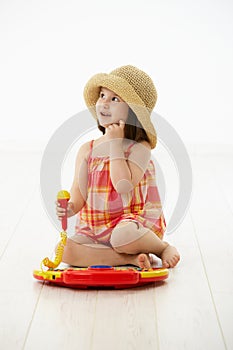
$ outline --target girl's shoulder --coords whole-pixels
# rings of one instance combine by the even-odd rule
[[[147,153],[151,153],[151,147],[149,143],[150,142],[148,142],[144,140],[143,140],[139,142],[133,141],[133,144],[130,145],[130,151],[134,153],[140,152],[140,156],[141,154],[142,156],[143,152]],[[142,154],[141,153],[142,151]]]
[[[149,142],[145,140],[140,141],[142,142],[138,142],[138,144],[146,147],[150,150],[151,150],[151,146]]]
[[[84,160],[84,159],[87,160],[88,158],[88,156],[90,152],[93,141],[93,140],[86,142],[80,146],[80,147],[78,151],[77,157]]]

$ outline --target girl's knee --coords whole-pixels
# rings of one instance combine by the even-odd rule
[[[145,228],[141,228],[137,222],[131,221],[129,222],[120,222],[113,230],[111,235],[110,242],[112,246],[115,250],[119,252],[123,252],[121,247],[131,243],[143,236],[147,231]]]

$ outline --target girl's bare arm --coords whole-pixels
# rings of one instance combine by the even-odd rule
[[[87,159],[87,155],[89,151],[90,147],[90,142],[86,142],[88,143],[83,144],[80,148],[76,158],[75,171],[74,177],[72,185],[70,192],[71,196],[70,200],[74,205],[74,212],[75,214],[79,212],[85,204],[87,199],[87,184],[88,178]]]
[[[124,153],[122,147],[122,143],[119,142],[119,140],[114,140],[110,149],[110,170],[111,180],[114,187],[118,193],[127,193],[131,191],[139,182],[142,178],[145,172],[151,157],[151,148],[148,142],[144,141],[136,144],[131,148],[131,152],[127,160],[124,156]]]

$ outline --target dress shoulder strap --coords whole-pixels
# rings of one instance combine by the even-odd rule
[[[135,144],[134,142],[130,144],[127,149],[127,151],[128,153]]]
[[[86,159],[89,164],[91,158],[93,147],[94,140],[91,140],[90,145],[90,146],[88,154],[87,159]]]
[[[130,144],[125,151],[125,152],[127,155],[128,156],[132,147],[133,147],[135,143],[134,142]]]
[[[90,145],[90,153],[91,151],[92,153],[93,147],[94,140],[91,140]]]

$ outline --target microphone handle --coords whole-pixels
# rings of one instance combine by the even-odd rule
[[[67,210],[66,211],[65,216],[62,217],[62,222],[61,220],[62,226],[63,231],[65,231],[67,230]],[[68,209],[67,208],[68,204],[68,199],[58,199],[59,204],[60,202],[60,207],[63,208]]]

